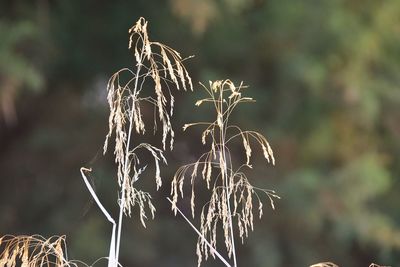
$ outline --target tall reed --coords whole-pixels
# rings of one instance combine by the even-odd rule
[[[208,102],[215,110],[216,119],[211,122],[197,122],[184,125],[183,129],[197,125],[205,127],[201,137],[203,145],[209,144],[209,150],[200,156],[197,161],[183,166],[178,169],[173,178],[171,190],[172,202],[172,210],[176,213],[178,209],[177,204],[179,194],[183,198],[183,191],[185,178],[189,177],[191,185],[191,212],[194,219],[196,207],[195,201],[196,191],[195,192],[196,178],[200,177],[206,184],[211,193],[210,200],[201,208],[200,217],[200,232],[197,244],[198,265],[200,266],[203,258],[207,259],[209,254],[215,257],[217,242],[217,226],[222,225],[224,243],[229,257],[233,259],[233,266],[237,266],[235,239],[236,230],[243,244],[244,238],[248,236],[249,230],[253,230],[254,212],[254,202],[257,202],[258,215],[261,219],[263,212],[262,195],[266,196],[274,209],[274,198],[279,198],[273,190],[266,190],[253,186],[245,173],[245,169],[252,169],[251,160],[254,143],[258,144],[267,162],[274,164],[275,160],[272,149],[265,137],[258,132],[243,130],[238,126],[230,123],[230,116],[239,103],[254,102],[252,98],[242,96],[243,84],[236,86],[229,80],[221,80],[209,83],[209,88],[201,85],[209,96],[196,102],[196,107]],[[238,166],[233,166],[230,147],[236,139],[240,139],[244,149],[246,161]]]
[[[124,68],[113,74],[108,83],[108,102],[110,110],[109,121],[109,130],[104,143],[104,154],[107,150],[111,139],[114,135],[114,152],[117,169],[117,179],[120,190],[118,198],[119,210],[119,217],[116,223],[98,199],[87,180],[85,173],[91,169],[81,168],[81,174],[93,197],[107,218],[113,225],[109,256],[109,267],[117,266],[119,254],[123,215],[132,216],[132,208],[138,205],[140,222],[145,226],[145,220],[148,216],[148,211],[154,218],[155,208],[151,201],[150,194],[137,188],[136,184],[147,167],[141,161],[138,153],[143,150],[149,152],[155,162],[155,182],[157,191],[162,185],[160,171],[160,163],[167,163],[163,152],[166,148],[168,141],[170,150],[173,150],[174,134],[171,123],[174,106],[174,98],[172,94],[172,88],[192,89],[191,79],[183,63],[184,60],[177,51],[159,42],[150,41],[147,30],[148,22],[141,17],[129,31],[129,48],[133,53],[136,64],[134,69]],[[159,122],[162,126],[162,149],[148,143],[138,143],[135,138],[139,135],[144,135],[146,131],[142,108],[146,103],[154,107],[154,115],[153,122],[155,131]]]

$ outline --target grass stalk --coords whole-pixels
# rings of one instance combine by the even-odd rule
[[[225,200],[227,208],[228,214],[230,236],[232,249],[232,255],[234,263],[234,267],[237,267],[236,246],[235,248],[234,232],[232,219],[232,215],[230,201],[230,197],[231,193],[230,190],[232,187],[229,177],[233,176],[232,175],[232,170],[228,176],[228,170],[227,166],[228,162],[226,155],[226,140],[225,138],[226,134],[226,130],[228,122],[228,118],[225,119],[219,127],[220,135],[219,133],[220,138],[220,142],[222,150],[220,157],[222,158],[222,179],[225,184],[225,192],[226,190],[225,196],[226,196]],[[220,114],[224,114],[223,102],[218,102],[219,112]],[[219,99],[223,99],[223,92],[221,89]]]
[[[198,240],[197,247],[198,265],[200,266],[203,258],[207,259],[210,253],[214,257],[214,252],[210,247],[216,247],[217,239],[217,226],[222,225],[224,242],[229,258],[233,258],[233,266],[237,267],[237,254],[235,240],[235,232],[242,240],[242,244],[249,231],[253,231],[253,202],[258,202],[259,218],[263,213],[262,199],[259,194],[265,194],[270,201],[272,208],[274,208],[274,199],[278,197],[273,190],[262,189],[252,185],[244,171],[252,168],[250,159],[252,154],[252,146],[251,139],[257,143],[261,149],[266,160],[274,164],[273,152],[265,137],[255,131],[244,131],[239,126],[230,124],[229,118],[239,103],[254,102],[252,98],[242,96],[243,83],[236,87],[230,80],[210,82],[210,87],[202,86],[209,96],[196,102],[197,106],[206,103],[211,103],[215,109],[216,120],[209,122],[197,122],[186,124],[182,127],[185,131],[188,127],[199,125],[205,127],[201,136],[202,145],[210,144],[208,152],[201,155],[197,161],[180,167],[174,175],[171,186],[172,208],[176,215],[178,210],[177,205],[179,196],[184,197],[183,186],[186,177],[190,175],[192,188],[191,197],[191,204],[192,216],[195,216],[195,193],[196,178],[200,177],[206,184],[207,188],[211,194],[210,200],[205,203],[201,209],[200,218],[200,230],[201,236]],[[236,139],[241,140],[245,152],[246,162],[237,167],[232,165],[232,156],[229,148]]]
[[[118,267],[119,261],[123,219],[124,215],[131,216],[132,210],[135,206],[139,208],[139,219],[145,228],[145,220],[149,217],[145,214],[149,211],[154,219],[156,209],[151,201],[151,195],[137,188],[136,183],[141,177],[142,172],[146,169],[147,164],[143,166],[139,159],[138,151],[146,151],[150,153],[155,163],[156,190],[160,188],[162,184],[160,173],[160,162],[167,163],[163,154],[169,136],[170,148],[173,149],[174,133],[171,124],[171,117],[173,113],[174,99],[171,90],[173,84],[178,90],[180,87],[192,89],[191,79],[183,63],[184,60],[177,51],[159,42],[150,41],[147,30],[148,23],[144,18],[140,18],[134,26],[130,28],[129,49],[133,51],[136,63],[134,71],[128,68],[124,68],[116,72],[110,79],[107,86],[108,93],[107,98],[110,109],[109,122],[109,130],[104,143],[104,154],[108,149],[109,139],[115,135],[114,155],[117,168],[117,178],[120,191],[118,195],[119,214],[117,224],[113,223],[113,234],[110,246],[109,259],[109,267]],[[145,104],[149,104],[154,107],[155,116],[153,121],[155,130],[159,121],[162,125],[162,149],[148,143],[141,143],[135,142],[138,136],[145,134],[146,129],[141,108]],[[150,84],[155,90],[150,90],[150,94],[145,91]],[[89,184],[88,188],[94,198],[95,194]],[[99,207],[104,211],[101,204],[96,197]]]
[[[97,195],[93,189],[86,176],[85,172],[91,172],[91,169],[89,169],[82,167],[80,170],[80,172],[85,184],[89,191],[92,197],[95,201],[97,205],[110,223],[113,225],[111,238],[109,250],[108,265],[108,267],[116,267],[118,262],[118,258],[116,257],[115,248],[115,237],[116,225],[115,221],[108,212],[102,204]]]
[[[225,266],[230,267],[232,267],[231,266],[225,258],[211,245],[208,241],[200,232],[191,222],[177,206],[177,210],[178,212],[185,220],[197,234],[207,245],[212,252],[213,253],[223,262]],[[171,199],[167,197],[167,199],[171,204],[173,203]]]
[[[137,69],[136,74],[134,77],[135,81],[132,101],[132,107],[129,113],[129,129],[127,137],[127,142],[125,150],[125,168],[124,172],[125,174],[129,173],[128,167],[129,165],[129,155],[130,143],[132,136],[133,123],[134,113],[134,108],[135,104],[138,85],[142,63],[143,54],[141,54],[137,63]],[[123,217],[123,212],[125,204],[125,190],[122,190],[121,201],[119,210],[118,225],[116,245],[116,252],[115,252],[117,263],[119,258],[121,237]],[[128,180],[126,175],[124,175],[123,183],[122,188],[126,188],[127,186]],[[141,49],[144,50],[144,43]]]

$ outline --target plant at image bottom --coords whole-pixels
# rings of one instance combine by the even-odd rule
[[[203,257],[207,259],[210,253],[214,258],[216,254],[227,266],[232,266],[216,251],[217,235],[217,227],[221,224],[223,231],[223,238],[229,258],[233,258],[233,266],[237,266],[235,243],[235,237],[236,231],[243,242],[253,228],[254,213],[261,218],[263,211],[263,199],[269,199],[272,208],[274,208],[274,199],[278,197],[273,190],[266,190],[253,186],[245,173],[246,169],[252,169],[251,160],[254,144],[258,145],[268,163],[275,163],[273,152],[266,138],[260,133],[253,131],[242,130],[239,126],[231,124],[229,120],[232,113],[238,104],[255,101],[251,98],[242,96],[243,83],[236,87],[230,80],[219,81],[210,82],[210,88],[202,85],[208,96],[207,98],[197,101],[196,106],[206,103],[210,104],[215,108],[216,118],[214,122],[197,122],[184,125],[184,131],[189,127],[197,125],[205,127],[201,139],[203,144],[210,144],[209,150],[201,156],[196,162],[180,167],[174,176],[171,189],[172,201],[172,210],[176,213],[178,211],[183,216],[177,205],[179,193],[183,199],[184,180],[189,177],[192,189],[191,196],[191,209],[193,218],[196,210],[195,199],[195,190],[196,178],[202,178],[211,194],[211,198],[201,209],[199,230],[195,229],[199,236],[197,246],[198,264],[201,264]],[[233,166],[230,146],[238,138],[243,145],[246,161],[239,166]],[[189,224],[191,222],[185,218]]]
[[[67,257],[67,252],[65,242],[65,236],[54,236],[47,239],[39,235],[27,236],[23,235],[17,236],[6,235],[0,238],[0,266],[14,267],[17,266],[29,267],[42,266],[63,266],[67,267],[88,266],[80,261],[69,261]]]

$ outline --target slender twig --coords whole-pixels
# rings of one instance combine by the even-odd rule
[[[232,218],[232,214],[230,202],[231,190],[233,185],[231,185],[230,180],[231,175],[228,175],[227,170],[226,144],[226,132],[228,121],[228,117],[219,125],[220,133],[220,142],[222,149],[221,155],[223,164],[222,173],[222,178],[226,185],[225,189],[226,193],[225,192],[226,199],[225,199],[228,211],[227,218],[228,216],[229,224],[230,236],[234,263],[234,267],[237,267],[236,248],[235,249],[234,232]],[[220,105],[218,105],[220,114],[224,114],[223,105],[222,100]],[[220,90],[220,99],[223,99],[223,90]]]
[[[138,86],[139,76],[142,64],[142,53],[138,62],[137,63],[137,71],[134,77],[135,77],[134,91],[132,95],[132,104],[131,109],[129,115],[129,129],[127,137],[127,143],[125,149],[125,164],[124,162],[125,168],[124,173],[125,173],[123,182],[122,186],[123,190],[122,191],[118,222],[117,238],[116,243],[116,255],[117,263],[119,258],[120,242],[121,234],[122,230],[123,212],[125,205],[125,194],[127,190],[123,189],[127,187],[128,180],[127,178],[129,157],[130,143],[132,134],[133,124],[133,120],[135,109],[134,109],[136,98],[136,94]],[[144,43],[142,49],[144,49]]]
[[[200,232],[191,222],[178,207],[176,207],[178,212],[186,221],[198,235],[207,245],[210,249],[227,267],[231,267],[231,266],[223,256],[216,250]],[[171,204],[173,203],[171,199],[168,196],[167,199]]]

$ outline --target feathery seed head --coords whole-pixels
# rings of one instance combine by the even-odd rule
[[[119,202],[126,215],[131,215],[131,208],[135,205],[139,206],[140,221],[144,224],[146,217],[145,207],[149,208],[153,216],[155,209],[152,204],[150,195],[135,188],[135,182],[139,179],[142,169],[139,165],[139,157],[137,153],[141,150],[149,152],[155,160],[155,181],[157,190],[161,187],[162,183],[160,171],[160,162],[166,163],[163,153],[169,140],[169,148],[173,149],[174,133],[171,123],[171,117],[173,113],[174,99],[171,91],[172,87],[192,90],[191,79],[183,63],[184,60],[177,51],[161,43],[150,40],[147,29],[148,23],[142,16],[129,30],[129,48],[133,51],[137,69],[132,70],[127,68],[121,69],[110,78],[108,85],[108,94],[107,98],[110,110],[109,121],[109,130],[104,143],[104,153],[108,150],[109,139],[115,135],[115,145],[114,150],[118,181],[121,191]],[[144,143],[137,145],[133,143],[134,134],[141,135],[145,134],[146,127],[142,110],[143,106],[151,104],[158,116],[154,118],[154,129],[156,129],[158,121],[162,126],[162,150],[152,145]]]
[[[202,236],[208,239],[210,244],[215,248],[217,240],[217,225],[222,225],[225,247],[230,258],[235,252],[233,234],[236,228],[242,241],[254,227],[254,202],[258,203],[258,216],[261,217],[263,213],[262,199],[261,194],[265,195],[271,202],[271,207],[274,208],[274,199],[279,198],[274,191],[257,188],[250,184],[248,177],[242,171],[243,167],[251,168],[250,162],[253,151],[252,146],[252,141],[260,146],[264,156],[268,162],[275,162],[272,150],[265,137],[256,131],[244,131],[239,127],[229,123],[229,117],[238,104],[245,102],[254,102],[252,98],[242,96],[241,91],[244,87],[242,82],[237,88],[231,80],[219,80],[213,82],[209,80],[209,88],[200,84],[210,97],[196,101],[196,107],[205,102],[210,102],[215,109],[216,120],[212,122],[201,122],[185,124],[183,129],[196,125],[206,125],[201,136],[201,141],[205,146],[207,137],[211,142],[209,151],[201,155],[196,162],[183,166],[175,173],[172,183],[171,194],[173,199],[172,208],[176,214],[178,195],[184,196],[183,183],[187,172],[191,171],[191,182],[192,188],[191,204],[192,216],[195,216],[195,190],[196,178],[202,177],[211,193],[210,199],[202,208],[200,214],[200,232]],[[247,161],[238,168],[233,168],[230,150],[231,142],[241,137]],[[199,238],[196,250],[199,266],[203,259],[207,259],[209,254],[213,255],[213,252],[203,238]],[[199,167],[203,167],[200,176],[198,172]]]

